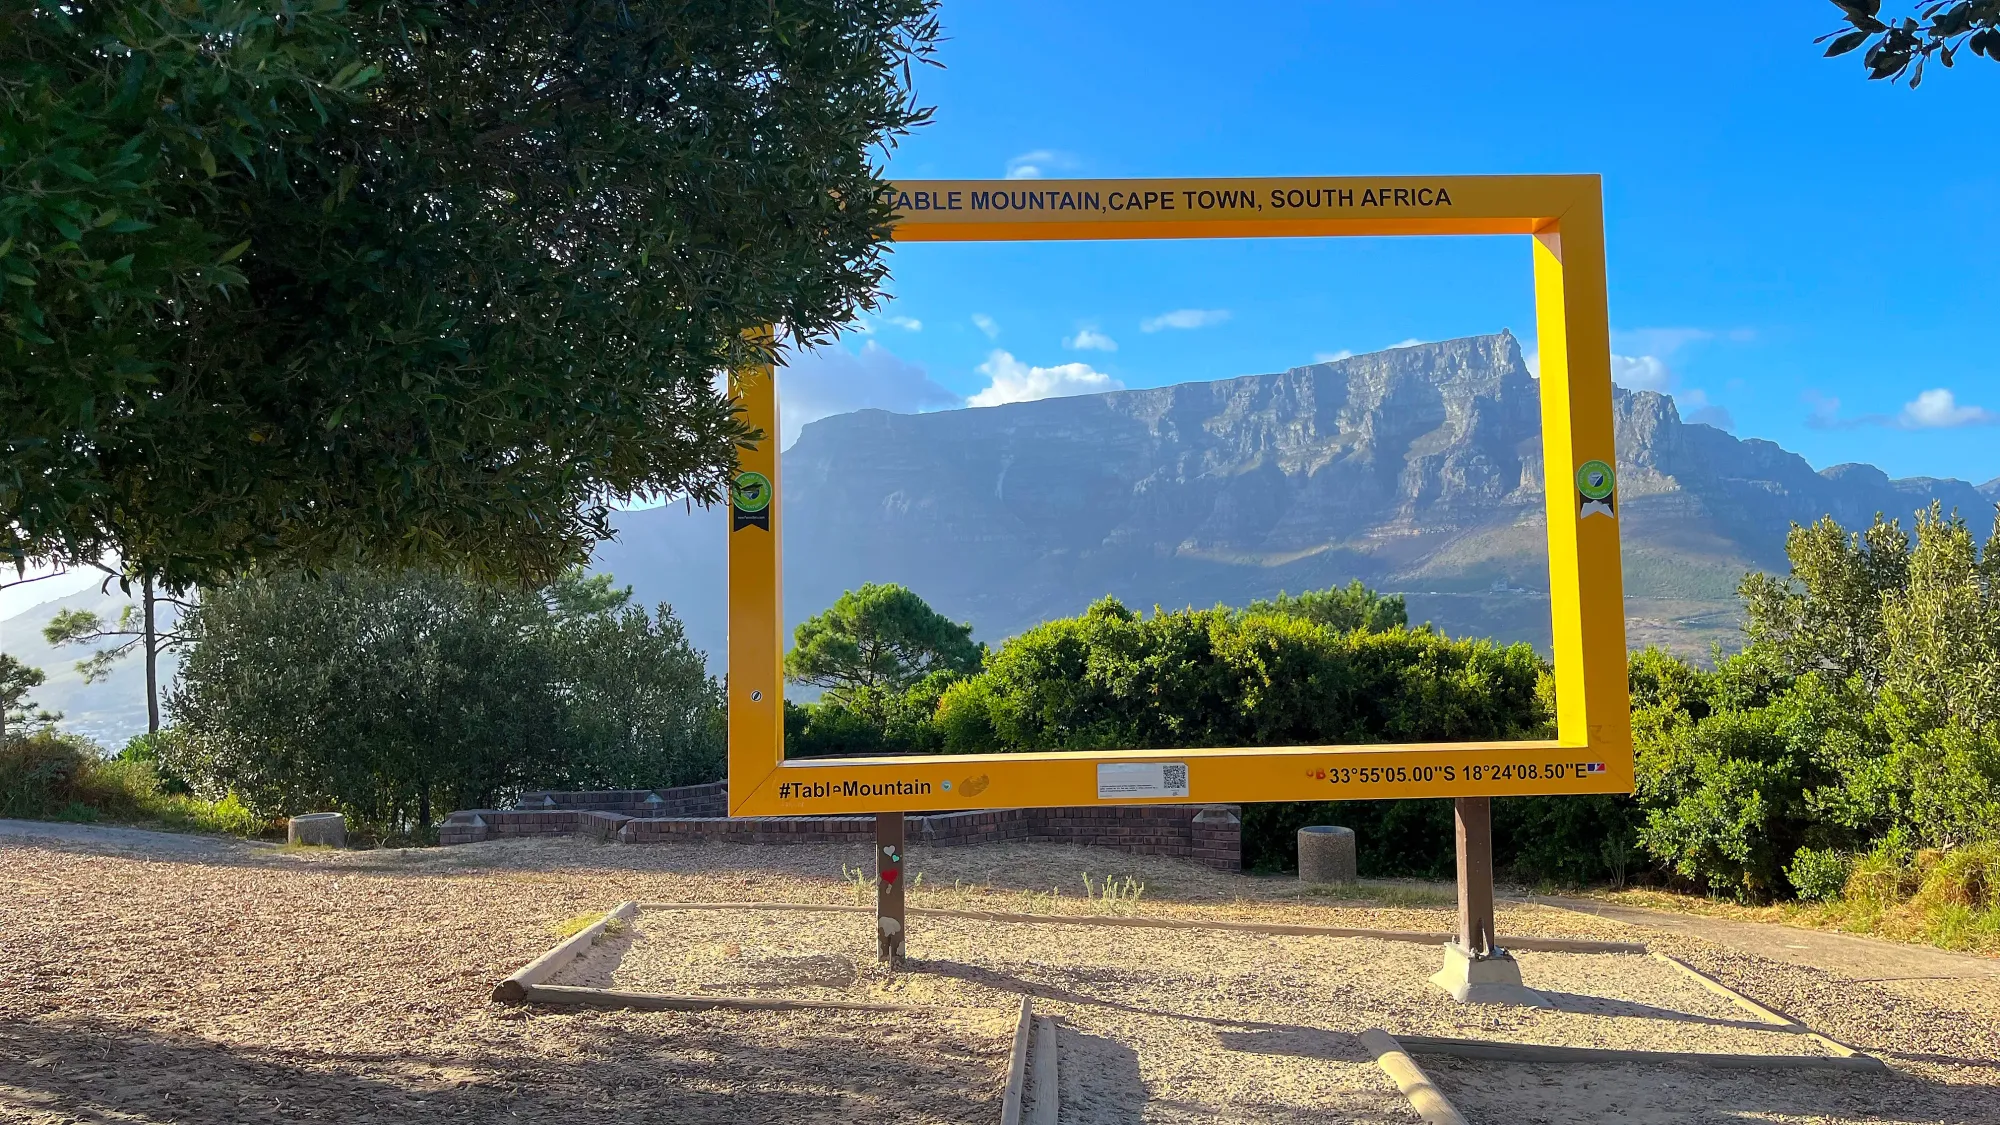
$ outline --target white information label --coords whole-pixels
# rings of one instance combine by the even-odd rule
[[[1189,796],[1188,771],[1186,763],[1100,763],[1097,768],[1097,788],[1100,801],[1132,798],[1185,798]]]

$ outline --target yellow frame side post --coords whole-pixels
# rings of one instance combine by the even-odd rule
[[[1553,739],[1486,743],[1069,751],[787,760],[783,758],[783,634],[778,413],[774,374],[770,367],[739,373],[735,387],[745,419],[767,436],[745,454],[730,512],[730,814],[794,815],[1139,803],[1229,802],[1630,792],[1633,778],[1619,546],[1601,190],[1595,175],[1107,181],[938,181],[895,185],[898,241],[1027,241],[1080,239],[1508,234],[1531,236],[1537,315],[1558,717]]]
[[[770,364],[757,364],[732,374],[732,390],[746,421],[763,434],[763,440],[739,452],[739,472],[732,484],[729,508],[728,566],[728,759],[732,816],[737,813],[738,778],[765,778],[783,763],[785,634],[782,613],[782,513],[778,401],[775,370]],[[739,791],[746,796],[752,787],[745,785]]]
[[[1558,673],[1558,738],[1566,743],[1631,745],[1617,495],[1592,503],[1572,476],[1593,463],[1616,466],[1601,200],[1593,184],[1592,195],[1534,234],[1533,247],[1540,371],[1554,655]],[[1620,761],[1623,791],[1632,789],[1630,751]],[[1616,678],[1615,692],[1598,680]]]

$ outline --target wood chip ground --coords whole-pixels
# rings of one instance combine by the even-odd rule
[[[1640,956],[1522,954],[1529,982],[1561,994],[1559,1012],[1458,1009],[1427,989],[1437,949],[1367,940],[912,920],[916,971],[888,980],[873,970],[867,915],[645,914],[635,933],[603,943],[563,982],[797,996],[878,995],[927,1005],[919,1014],[552,1011],[504,1008],[485,999],[494,982],[554,943],[561,921],[626,900],[855,902],[841,871],[867,863],[867,847],[614,846],[572,840],[506,841],[426,852],[306,853],[224,848],[211,855],[110,853],[81,842],[0,841],[0,1120],[34,1123],[343,1121],[357,1124],[582,1119],[646,1122],[994,1122],[1013,1014],[1006,1001],[1024,990],[1060,1022],[1064,1122],[1411,1122],[1411,1112],[1353,1039],[1370,1022],[1408,1033],[1694,1050],[1810,1050]],[[1894,1075],[1695,1071],[1677,1067],[1574,1068],[1421,1060],[1476,1122],[1688,1121],[2000,1122],[2000,1044],[1985,983],[1856,982],[1544,906],[1502,904],[1501,933],[1644,940],[1892,1064]],[[912,904],[1081,913],[1099,911],[1429,930],[1451,925],[1443,905],[1385,906],[1301,896],[1291,881],[1222,875],[1175,861],[1051,845],[911,850]],[[1083,872],[1145,880],[1138,905],[1084,902]]]

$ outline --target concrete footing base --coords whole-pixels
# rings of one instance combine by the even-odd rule
[[[1445,961],[1443,968],[1429,980],[1461,1003],[1484,1004],[1504,1004],[1545,1008],[1555,1007],[1546,996],[1523,985],[1518,962],[1504,951],[1497,950],[1485,957],[1476,957],[1455,941],[1444,945]]]

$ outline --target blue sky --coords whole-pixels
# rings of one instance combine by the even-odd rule
[[[1916,91],[1864,81],[1856,58],[1824,60],[1811,40],[1839,23],[1833,6],[1816,0],[1692,11],[1605,4],[1455,4],[1058,4],[946,0],[943,69],[921,72],[918,92],[937,117],[892,155],[890,175],[913,178],[1598,172],[1605,178],[1614,352],[1623,382],[1674,392],[1684,413],[1796,450],[1817,467],[1867,460],[1897,475],[2000,477],[2000,372],[1993,346],[2000,261],[2000,154],[1988,141],[2000,66],[1969,56]],[[804,417],[867,405],[909,410],[1272,371],[1337,353],[1507,329],[1533,342],[1529,255],[1524,238],[911,245],[894,250],[893,302],[832,354],[801,361],[786,390],[788,432]]]

